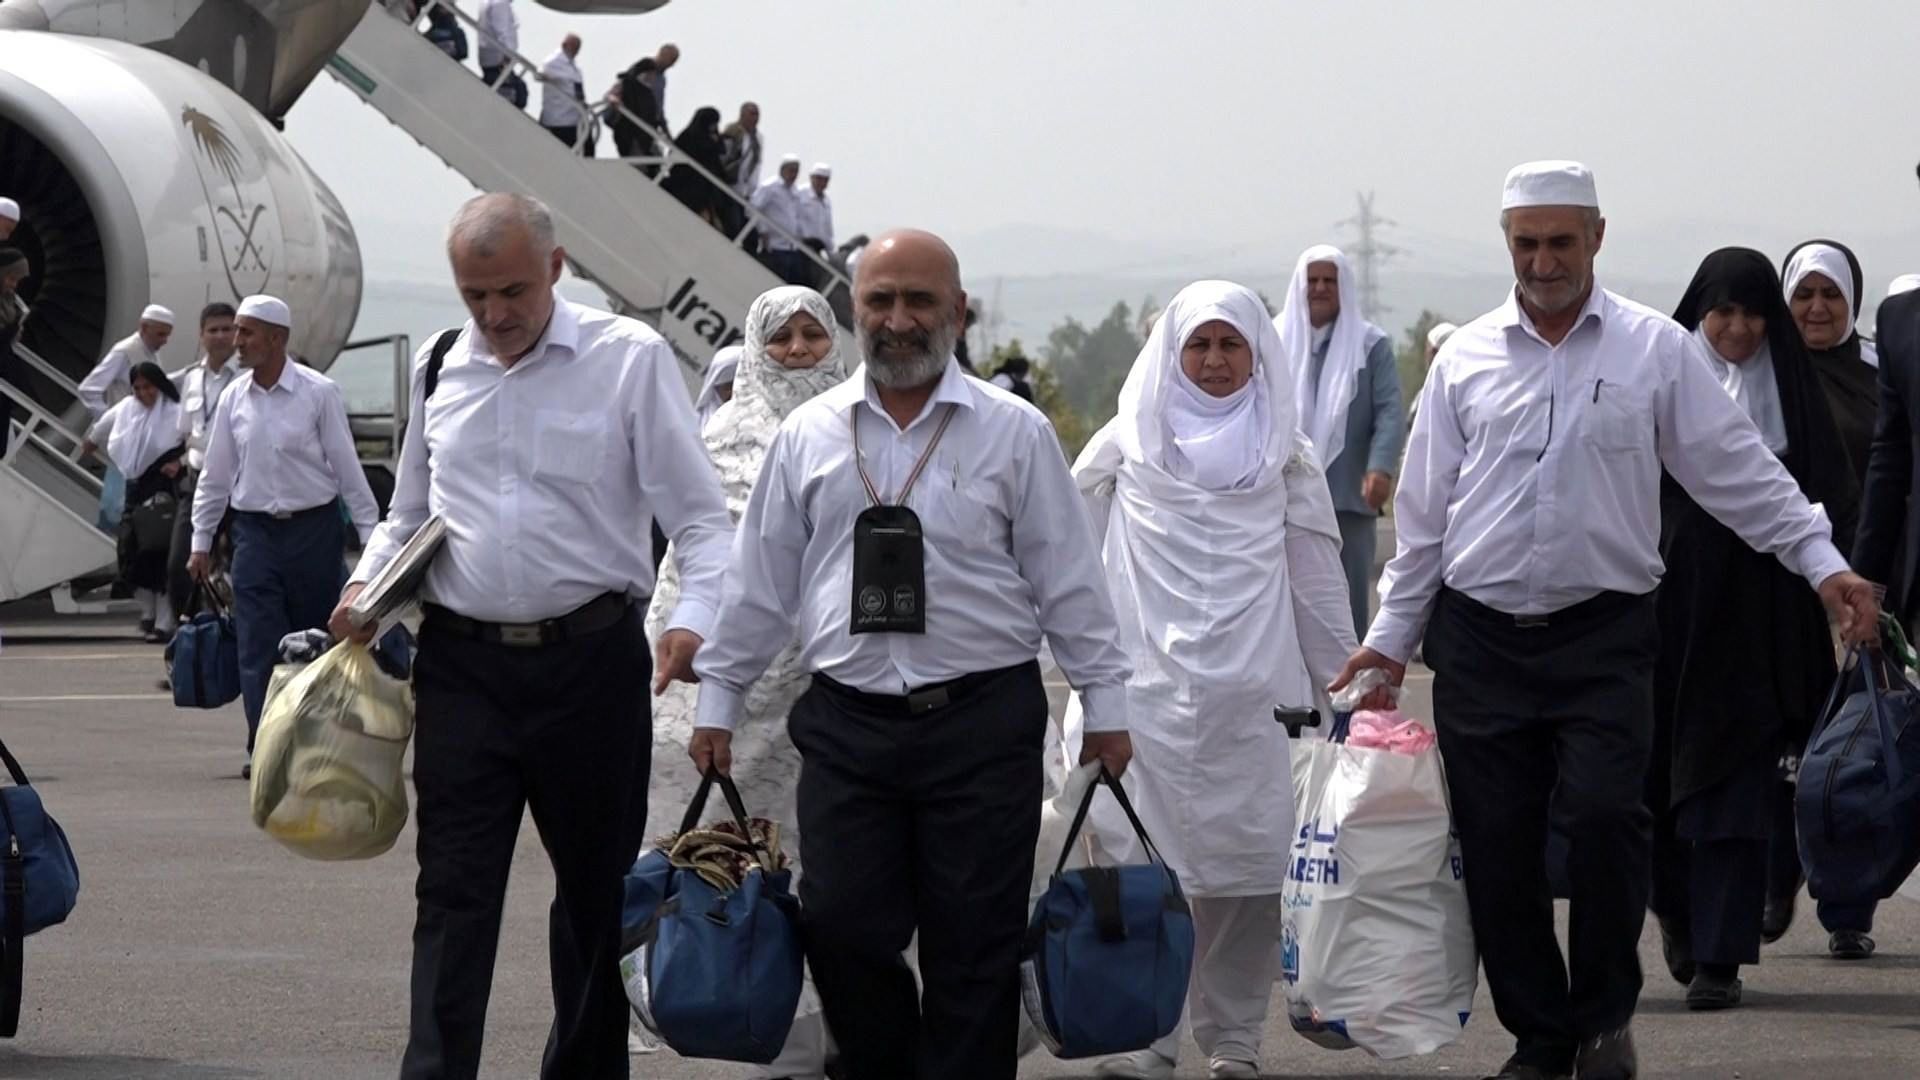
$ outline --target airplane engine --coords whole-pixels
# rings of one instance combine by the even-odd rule
[[[27,252],[33,273],[21,290],[32,311],[22,341],[76,380],[116,341],[132,332],[146,303],[164,303],[178,316],[175,338],[162,353],[168,367],[185,366],[194,356],[198,313],[205,304],[265,291],[286,300],[294,314],[290,348],[318,368],[328,366],[347,339],[359,306],[363,275],[356,238],[342,206],[278,131],[233,91],[201,71],[150,49],[113,40],[26,31],[0,31],[0,193],[20,202],[24,219],[9,243]]]

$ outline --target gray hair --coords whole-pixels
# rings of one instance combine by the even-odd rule
[[[1596,207],[1585,207],[1584,212],[1587,236],[1590,240],[1598,231],[1602,218],[1601,211]],[[1506,235],[1509,231],[1511,210],[1502,210],[1499,219],[1499,223],[1502,234]]]
[[[447,238],[448,254],[452,256],[456,247],[464,244],[481,256],[491,256],[515,228],[524,228],[543,258],[557,247],[551,213],[544,203],[529,196],[515,193],[488,193],[472,197],[457,211],[448,228]]]

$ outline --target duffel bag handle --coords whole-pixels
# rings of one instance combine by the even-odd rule
[[[1057,878],[1064,872],[1066,860],[1081,832],[1095,794],[1103,785],[1112,791],[1135,833],[1145,848],[1151,861],[1164,866],[1164,860],[1151,840],[1120,782],[1102,763],[1095,781],[1090,784],[1079,805],[1063,845],[1053,876]]]
[[[20,786],[30,786],[30,782],[17,760],[6,746],[4,741],[0,741],[0,762],[4,763],[6,769],[15,783]]]
[[[1895,663],[1884,653],[1857,646],[1849,647],[1845,661],[1849,666],[1841,671],[1808,739],[1809,748],[1837,716],[1842,704],[1842,692],[1853,680],[1857,672],[1869,699],[1870,710],[1880,739],[1889,784],[1898,784],[1904,775],[1895,733],[1885,707],[1885,696],[1897,686],[1911,691],[1915,689]],[[1885,690],[1874,677],[1876,670],[1885,680]]]
[[[717,783],[744,841],[750,846],[763,870],[771,874],[774,869],[771,854],[752,833],[743,799],[731,778],[710,766],[703,774],[701,781],[682,819],[679,835],[698,829],[712,787]]]

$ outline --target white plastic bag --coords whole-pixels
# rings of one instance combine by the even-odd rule
[[[1377,1058],[1390,1060],[1430,1053],[1458,1039],[1469,1016],[1477,983],[1477,959],[1441,760],[1437,749],[1410,755],[1319,740],[1297,740],[1292,748],[1299,826],[1283,894],[1282,975],[1291,1026],[1308,1039],[1330,1049],[1362,1048]]]

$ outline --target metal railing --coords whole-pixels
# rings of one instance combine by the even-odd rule
[[[592,105],[582,102],[579,107],[589,113],[587,121],[579,124],[572,152],[583,157],[587,139],[604,115],[616,114],[652,140],[661,153],[656,157],[610,159],[659,166],[648,179],[657,186],[663,184],[674,166],[687,165],[734,204],[744,226],[730,237],[724,230],[715,229],[735,246],[744,249],[748,238],[760,233],[780,236],[827,275],[819,290],[826,293],[836,286],[853,287],[846,274],[792,231],[766,217],[733,187],[678,148],[669,132],[649,124],[620,103],[608,100]],[[415,27],[435,8],[447,10],[474,34],[476,63],[479,42],[485,40],[491,49],[499,51],[508,61],[491,83],[480,83],[495,93],[510,74],[521,74],[531,97],[533,87],[543,82],[538,65],[514,49],[506,47],[480,23],[449,0],[429,0],[420,7]],[[465,69],[465,63],[450,60]]]
[[[379,421],[390,420],[390,426],[385,436],[391,440],[387,464],[397,465],[400,443],[408,423],[412,382],[412,349],[410,335],[396,334],[379,337],[350,341],[343,345],[334,363],[339,364],[339,356],[352,351],[388,346],[391,350],[393,404],[389,413],[351,413],[349,422],[360,422],[372,426],[368,437],[377,438],[383,434],[377,431]],[[356,440],[361,437],[360,431],[355,431]]]
[[[13,466],[30,446],[40,459],[57,463],[56,470],[77,484],[97,501],[102,489],[102,481],[81,463],[81,444],[61,420],[24,391],[5,380],[0,380],[0,395],[23,407],[28,414],[25,422],[7,419],[12,429],[5,456],[0,456],[0,465]],[[57,440],[47,438],[49,434],[58,436]]]

